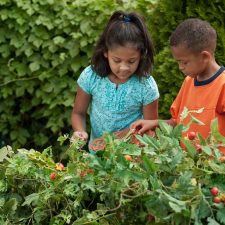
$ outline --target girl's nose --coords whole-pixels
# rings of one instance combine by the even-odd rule
[[[125,64],[121,64],[120,69],[121,70],[128,70],[129,68],[129,66]]]

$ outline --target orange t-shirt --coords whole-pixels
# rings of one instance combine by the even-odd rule
[[[178,125],[180,122],[180,115],[183,111],[185,107],[189,110],[198,110],[204,108],[203,113],[190,113],[197,119],[204,123],[204,125],[200,125],[193,122],[188,130],[198,132],[205,138],[209,137],[210,131],[210,126],[211,122],[214,118],[218,118],[218,127],[221,134],[225,137],[225,67],[221,67],[215,75],[209,79],[204,81],[198,81],[192,78],[187,76],[184,81],[179,92],[170,109],[172,117]],[[186,126],[190,120],[189,116],[184,119],[182,123]],[[186,135],[186,133],[183,134]]]

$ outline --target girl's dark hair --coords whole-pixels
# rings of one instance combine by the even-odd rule
[[[107,25],[100,37],[96,45],[91,61],[91,65],[93,70],[99,75],[103,77],[108,76],[111,71],[109,66],[108,59],[104,55],[108,50],[114,47],[122,46],[126,46],[127,44],[131,44],[140,51],[141,57],[138,68],[135,72],[138,76],[147,76],[152,69],[154,61],[153,57],[154,53],[154,50],[152,42],[146,26],[142,17],[136,13],[132,12],[128,13],[121,11],[115,11],[109,20]]]

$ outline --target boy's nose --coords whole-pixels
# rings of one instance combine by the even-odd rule
[[[184,67],[180,64],[179,65],[179,70],[183,71]]]

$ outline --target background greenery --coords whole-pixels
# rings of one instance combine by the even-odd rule
[[[225,64],[225,32],[224,28],[225,18],[225,2],[221,0],[205,1],[201,0],[197,1],[147,0],[71,0],[0,0],[0,122],[0,131],[1,145],[8,144],[16,148],[23,146],[27,148],[33,147],[40,148],[51,145],[56,145],[56,139],[60,134],[72,132],[70,121],[70,116],[76,91],[76,81],[82,69],[89,64],[93,48],[98,37],[110,15],[115,10],[121,9],[140,12],[145,18],[156,47],[156,61],[153,74],[158,84],[161,93],[159,109],[161,118],[169,118],[169,108],[181,85],[183,78],[175,62],[172,58],[168,46],[168,40],[171,33],[182,20],[188,17],[197,17],[207,20],[214,26],[218,33],[218,45],[216,57],[220,64]]]

